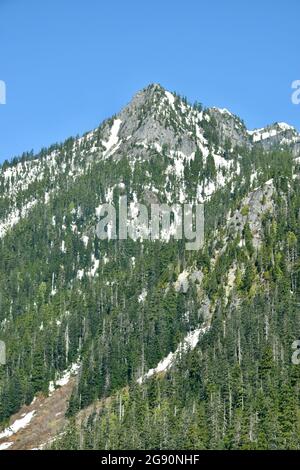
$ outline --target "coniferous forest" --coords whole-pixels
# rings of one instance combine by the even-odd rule
[[[0,445],[10,437],[5,433],[17,415],[37,400],[45,400],[52,394],[63,392],[68,383],[60,380],[68,371],[74,383],[67,401],[63,428],[46,442],[36,443],[50,449],[300,449],[300,365],[294,360],[296,349],[292,344],[300,338],[300,193],[299,136],[294,128],[276,123],[267,137],[249,133],[241,120],[231,113],[190,103],[178,94],[166,92],[160,85],[150,85],[136,95],[120,113],[105,121],[94,131],[44,149],[38,154],[27,153],[0,167],[0,339],[5,342],[7,361],[0,370]],[[99,207],[106,202],[117,206],[120,196],[128,198],[128,210],[138,204],[164,204],[203,203],[205,214],[205,240],[202,249],[186,251],[185,240],[175,240],[172,236],[154,241],[138,236],[136,240],[98,239],[95,228],[99,220]],[[165,367],[156,368],[171,354],[172,358]],[[40,413],[36,408],[28,429]]]

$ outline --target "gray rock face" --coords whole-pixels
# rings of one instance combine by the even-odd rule
[[[228,222],[228,226],[233,230],[234,234],[240,233],[241,238],[246,223],[248,223],[253,237],[252,243],[255,249],[260,247],[262,236],[262,215],[269,211],[272,212],[274,208],[273,196],[274,190],[273,181],[271,180],[261,187],[249,193],[249,194],[243,201],[241,209],[236,211],[235,212]],[[242,244],[245,242],[242,238]]]
[[[192,283],[196,283],[201,284],[201,283],[203,279],[203,275],[202,271],[196,270],[198,271],[193,271],[190,275],[190,280]]]
[[[282,147],[286,146],[290,148],[295,156],[299,155],[300,147],[300,136],[297,132],[296,129],[283,123],[277,123],[260,130],[251,132],[251,140],[253,146],[259,146],[266,150],[270,150],[276,147]]]
[[[210,320],[212,315],[212,313],[210,309],[211,303],[211,302],[207,296],[203,301],[201,306],[199,310],[198,309],[198,314],[199,318],[203,318],[204,323]]]
[[[300,136],[295,128],[284,123],[276,123],[265,128],[252,131],[248,131],[242,121],[236,116],[225,110],[221,110],[217,108],[210,108],[209,113],[216,121],[220,141],[223,146],[228,138],[234,146],[244,146],[250,149],[254,147],[261,147],[265,150],[270,150],[273,148],[286,146],[290,148],[295,156],[300,155]]]
[[[180,151],[187,155],[189,155],[196,150],[196,143],[189,131],[191,124],[191,116],[183,116],[179,108],[175,110],[175,106],[176,98],[174,98],[174,106],[170,103],[165,91],[160,85],[154,84],[137,93],[129,105],[125,107],[117,117],[122,121],[120,129],[119,136],[124,142],[125,146],[129,148],[135,143],[142,143],[145,150],[141,149],[140,152],[147,158],[147,152],[146,145],[151,146],[158,144],[160,148],[167,146],[173,150]]]
[[[194,126],[198,125],[201,131],[201,120],[200,113],[195,111],[189,106],[183,106],[182,100],[174,94],[172,103],[168,98],[167,93],[159,84],[152,84],[136,94],[132,100],[117,116],[122,122],[119,132],[119,137],[122,141],[122,150],[129,151],[134,143],[139,142],[150,145],[157,144],[161,146],[165,145],[175,150],[183,152],[185,155],[189,155],[197,149],[196,130]],[[296,157],[300,154],[300,136],[294,128],[283,123],[276,123],[263,129],[248,131],[242,120],[225,109],[211,108],[206,111],[209,117],[214,119],[216,123],[216,128],[221,146],[224,148],[226,142],[230,141],[233,147],[237,146],[251,148],[259,146],[266,150],[280,146],[288,146]],[[103,129],[104,136],[108,138],[111,121]],[[147,158],[147,151],[143,151],[145,158]]]
[[[233,146],[245,146],[249,148],[251,147],[251,142],[245,126],[243,122],[236,116],[235,116],[225,109],[221,110],[217,108],[211,108],[208,113],[216,120],[220,141],[224,145],[227,139],[231,139],[230,140]]]

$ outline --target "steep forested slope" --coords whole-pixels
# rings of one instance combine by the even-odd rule
[[[249,132],[240,119],[225,110],[205,109],[198,103],[192,106],[184,99],[168,92],[158,85],[152,85],[137,94],[125,109],[89,134],[43,150],[39,156],[24,155],[21,159],[4,164],[0,172],[0,331],[7,348],[7,365],[0,368],[0,420],[4,428],[11,415],[33,400],[36,395],[49,393],[49,382],[57,380],[73,364],[77,375],[67,412],[71,425],[54,446],[60,448],[262,448],[299,447],[299,367],[291,363],[291,345],[299,334],[298,300],[299,296],[299,137],[295,129],[281,123],[264,130]],[[136,204],[205,202],[205,246],[199,251],[185,251],[185,240],[99,240],[95,233],[101,203],[118,201],[120,195],[127,195],[130,208]],[[95,403],[95,412],[79,423],[76,417],[79,411]]]

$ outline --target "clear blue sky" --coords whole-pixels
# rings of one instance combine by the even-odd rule
[[[27,150],[39,148],[94,128],[105,118],[116,112],[129,101],[134,93],[151,82],[158,82],[168,89],[186,95],[190,101],[198,100],[209,106],[226,107],[243,118],[249,128],[260,127],[275,121],[286,121],[300,129],[300,106],[291,104],[291,82],[300,78],[300,0],[248,0],[111,0],[0,0],[0,79],[7,83],[7,105],[0,105],[0,161]]]

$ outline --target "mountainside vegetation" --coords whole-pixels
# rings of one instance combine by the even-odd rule
[[[6,343],[7,363],[0,368],[0,424],[3,429],[9,425],[11,416],[38,396],[47,396],[66,372],[75,367],[76,379],[66,414],[68,422],[63,434],[47,446],[57,449],[300,449],[300,366],[292,363],[292,343],[300,337],[300,193],[299,136],[294,129],[281,123],[273,126],[273,132],[248,131],[242,121],[225,110],[207,109],[198,103],[191,105],[180,96],[166,92],[160,85],[151,85],[136,95],[130,104],[92,132],[42,150],[39,155],[26,154],[0,167],[0,339]],[[113,203],[116,207],[122,195],[127,195],[129,211],[139,202],[148,206],[152,203],[168,204],[205,203],[205,244],[200,250],[185,250],[185,240],[174,240],[172,236],[154,241],[144,239],[100,240],[95,232],[101,203]],[[94,410],[79,424],[77,414],[94,404]],[[173,358],[156,369],[168,356]]]

